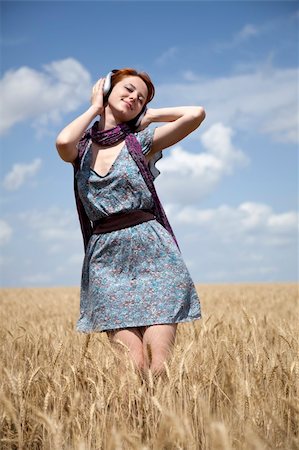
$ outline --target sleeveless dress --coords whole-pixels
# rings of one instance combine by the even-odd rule
[[[80,315],[77,325],[77,330],[85,333],[106,331],[114,329],[172,323],[187,322],[201,318],[200,303],[195,287],[181,254],[170,233],[155,219],[131,227],[107,233],[92,235],[87,246],[82,268],[80,296]],[[139,209],[151,209],[153,205],[152,197],[135,162],[132,158],[125,144],[106,175],[102,177],[91,168],[91,140],[81,162],[81,166],[76,175],[79,195],[90,220],[94,221],[115,213]],[[148,128],[135,134],[142,147],[144,156],[150,151],[154,130]],[[162,152],[158,152],[150,161],[149,166],[155,179],[160,173],[155,166],[156,161],[162,157]]]

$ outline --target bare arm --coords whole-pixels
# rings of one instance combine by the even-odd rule
[[[82,114],[65,127],[58,135],[56,141],[56,147],[61,158],[67,162],[73,162],[76,158],[78,154],[78,149],[76,147],[84,132],[92,120],[98,115],[102,114],[103,110],[103,96],[102,91],[104,79],[100,79],[93,88],[93,92],[91,100],[92,105]]]
[[[205,117],[205,112],[202,107],[188,106],[177,107],[154,109],[148,109],[147,113],[141,126],[143,128],[153,122],[171,122],[156,128],[153,139],[152,147],[150,152],[147,156],[151,158],[153,154],[175,144],[184,138],[197,128],[201,124]]]
[[[73,162],[76,158],[78,154],[78,150],[76,146],[78,143],[84,132],[90,123],[98,114],[97,110],[92,106],[88,110],[78,117],[68,125],[61,131],[57,137],[56,142],[56,147],[60,156],[64,161],[69,162]]]

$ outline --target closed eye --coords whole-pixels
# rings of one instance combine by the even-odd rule
[[[134,89],[130,86],[125,86],[125,87],[129,92],[133,92],[135,89],[134,87]],[[138,97],[138,100],[141,104],[144,100],[144,97],[143,96],[139,96],[141,97]]]

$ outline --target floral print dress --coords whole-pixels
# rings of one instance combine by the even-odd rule
[[[80,296],[80,315],[77,325],[77,330],[85,333],[106,331],[115,329],[192,321],[201,317],[199,300],[195,287],[181,255],[171,235],[158,221],[154,219],[131,227],[107,233],[92,235],[87,247],[82,269]],[[81,166],[76,175],[79,195],[90,220],[94,221],[115,213],[139,209],[151,209],[153,205],[152,197],[137,166],[126,147],[125,143],[106,176],[100,176],[91,167],[91,140],[81,162]],[[144,156],[150,151],[154,130],[148,128],[135,134],[141,145]],[[156,161],[162,157],[161,152],[154,155],[149,164],[150,169],[155,178],[160,173],[155,166]]]

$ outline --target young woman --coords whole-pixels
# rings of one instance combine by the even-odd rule
[[[77,324],[77,330],[85,333],[106,331],[110,341],[114,343],[119,341],[127,347],[136,366],[144,373],[149,369],[154,373],[161,373],[173,346],[178,323],[200,319],[200,302],[190,275],[183,260],[174,235],[152,182],[160,173],[154,165],[162,156],[161,151],[175,144],[197,129],[206,116],[201,106],[190,106],[153,109],[145,107],[154,95],[154,87],[148,75],[133,69],[122,69],[111,72],[106,78],[100,78],[93,87],[90,107],[60,132],[57,138],[56,146],[60,156],[64,161],[72,163],[75,171],[75,189],[78,211],[85,244],[85,257],[83,262],[80,297],[80,317]],[[153,122],[166,123],[153,129],[147,128]],[[99,120],[94,122],[92,128],[87,128],[98,116]],[[140,121],[136,129],[136,118]]]

